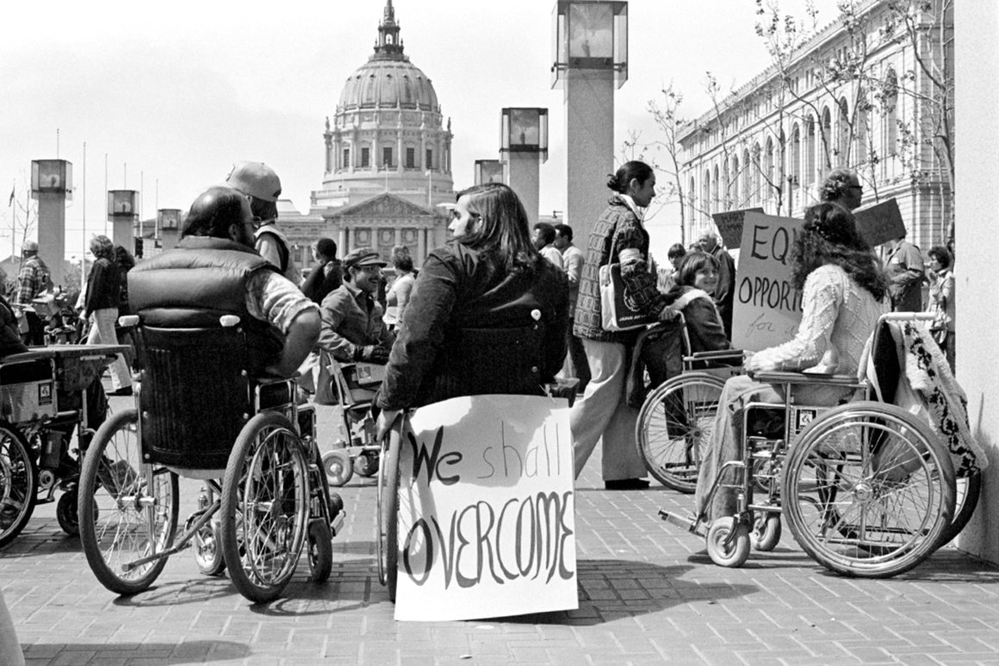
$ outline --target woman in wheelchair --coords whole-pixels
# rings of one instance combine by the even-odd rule
[[[565,358],[568,321],[568,283],[563,273],[534,250],[527,214],[517,195],[506,185],[490,182],[459,193],[450,228],[454,237],[442,248],[432,251],[420,271],[396,341],[391,352],[384,382],[374,404],[382,410],[378,420],[379,433],[384,435],[402,410],[465,395],[497,393],[540,395],[544,384],[553,381]]]
[[[843,207],[832,203],[821,203],[806,211],[805,222],[792,250],[793,286],[802,292],[803,315],[795,337],[784,344],[758,352],[747,358],[744,367],[748,373],[768,371],[797,371],[845,374],[856,374],[865,343],[874,330],[879,317],[890,310],[887,278],[871,249],[858,233],[853,215]],[[712,496],[710,490],[725,461],[739,459],[743,406],[750,401],[782,403],[783,399],[772,386],[755,381],[741,374],[728,380],[723,391],[712,434],[699,473],[695,499],[697,515],[709,522],[714,518],[733,515],[736,510],[735,489],[721,483]],[[802,387],[811,390],[809,395],[794,394],[800,399],[816,405],[835,405],[852,393],[852,389],[830,385]]]
[[[731,348],[731,344],[725,333],[720,314],[712,298],[718,283],[720,269],[717,260],[711,255],[701,252],[687,253],[682,259],[677,272],[676,284],[666,293],[668,308],[683,313],[690,345],[689,353],[723,350]]]

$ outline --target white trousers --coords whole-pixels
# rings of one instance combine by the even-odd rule
[[[118,310],[114,308],[107,308],[94,311],[91,315],[91,325],[87,344],[119,344],[116,335],[114,326],[118,316]],[[116,391],[122,388],[131,386],[131,378],[127,364],[122,354],[118,354],[114,361],[109,367],[112,383],[112,389]]]
[[[627,347],[622,344],[582,339],[591,372],[591,378],[582,397],[577,399],[571,411],[570,422],[573,439],[575,477],[579,476],[598,441],[603,440],[602,475],[605,481],[646,477],[646,469],[637,448],[634,431],[639,410],[628,406],[625,396],[626,377],[628,370]]]

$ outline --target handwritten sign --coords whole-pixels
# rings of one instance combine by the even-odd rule
[[[801,318],[801,295],[791,283],[791,254],[794,241],[802,225],[802,220],[776,217],[753,212],[745,214],[734,302],[732,337],[733,348],[757,351],[785,342],[793,337]]]
[[[395,616],[397,620],[437,621],[497,617],[578,608],[574,511],[573,459],[567,401],[543,397],[502,395],[455,398],[418,409],[411,421],[412,433],[405,436],[400,449],[399,541],[400,551]]]
[[[740,248],[744,224],[744,218],[747,213],[765,213],[762,208],[757,207],[748,209],[724,212],[712,214],[713,220],[724,243],[727,248]]]
[[[875,247],[889,241],[904,237],[907,232],[896,199],[893,198],[873,205],[859,208],[854,211],[858,232],[871,247]]]

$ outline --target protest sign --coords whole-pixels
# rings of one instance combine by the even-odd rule
[[[455,398],[420,408],[410,420],[411,428],[401,442],[398,530],[400,548],[395,618],[399,620],[437,621],[497,617],[578,608],[575,541],[573,461],[567,400],[506,394]]]
[[[876,204],[859,208],[853,211],[858,231],[863,239],[872,247],[880,245],[888,241],[904,237],[907,232],[896,199],[893,198]]]
[[[762,208],[757,207],[748,209],[724,212],[712,214],[712,218],[726,247],[732,249],[736,249],[740,248],[745,216],[748,213],[765,213]]]
[[[749,211],[744,217],[739,266],[736,279],[732,333],[733,348],[757,351],[788,341],[793,337],[801,318],[801,294],[791,284],[791,254],[793,243],[803,224],[802,220],[770,216]]]

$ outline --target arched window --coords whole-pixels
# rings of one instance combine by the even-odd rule
[[[751,162],[750,152],[748,148],[743,151],[742,166],[742,194],[743,198],[742,205],[749,205],[755,195],[752,185],[752,179],[754,168]]]
[[[897,112],[898,86],[897,76],[893,67],[889,67],[886,73],[883,88],[884,93],[882,98],[884,109],[884,147],[883,152],[887,155],[895,155],[897,151],[898,116]]]
[[[773,196],[773,191],[772,186],[774,183],[774,164],[775,146],[772,137],[768,137],[766,143],[763,159],[764,159],[763,170],[765,177],[764,187],[765,189],[764,200],[769,202]]]
[[[801,184],[801,134],[800,127],[796,122],[791,131],[790,154],[788,167],[788,175],[791,180],[791,189],[795,191]]]
[[[694,177],[691,176],[688,183],[687,202],[687,224],[693,224],[695,217],[695,195],[696,189]]]
[[[712,191],[711,212],[721,212],[720,200],[721,202],[720,193],[719,167],[715,165],[712,183]]]
[[[833,153],[835,146],[834,138],[832,132],[832,119],[830,109],[827,107],[823,109],[821,131],[819,139],[820,143],[819,146],[824,159],[824,164],[823,171],[831,170],[836,157]]]
[[[763,171],[762,158],[762,150],[759,143],[754,143],[752,150],[752,189],[754,202],[762,205],[764,198],[764,194],[762,184],[762,175]]]
[[[816,143],[815,121],[813,116],[809,115],[805,120],[804,143],[804,160],[803,175],[804,181],[802,187],[809,186],[818,179],[815,160],[816,148],[815,141]]]
[[[740,161],[738,155],[734,155],[732,159],[730,175],[731,182],[730,193],[730,197],[732,204],[731,208],[737,208],[741,207],[740,176]]]
[[[847,165],[851,164],[850,147],[851,131],[848,104],[846,98],[841,98],[838,103],[839,111],[838,119],[837,148],[840,163]]]
[[[705,217],[710,215],[711,211],[711,177],[710,170],[705,169],[704,173],[702,187],[702,206]]]

